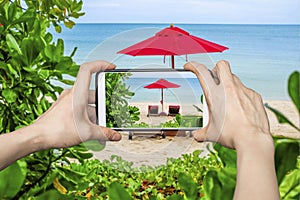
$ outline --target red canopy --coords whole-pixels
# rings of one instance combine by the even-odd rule
[[[122,54],[126,54],[134,56],[160,55],[164,55],[164,56],[168,55],[172,56],[172,68],[174,68],[174,55],[183,55],[201,53],[217,52],[221,52],[229,48],[209,41],[208,41],[192,35],[182,29],[175,27],[171,25],[171,27],[166,28],[160,31],[154,36],[140,42],[122,50],[116,53]]]
[[[160,101],[162,105],[162,113],[160,114],[164,113],[163,110],[163,102],[164,100],[163,89],[172,88],[179,88],[180,86],[180,85],[173,83],[170,82],[164,79],[161,79],[157,80],[157,81],[150,84],[146,86],[144,86],[144,88],[151,89],[161,89],[161,101]]]
[[[170,82],[164,79],[161,79],[157,80],[157,81],[146,86],[144,86],[144,88],[151,89],[161,89],[172,88],[176,88],[180,87],[180,85],[173,83]]]

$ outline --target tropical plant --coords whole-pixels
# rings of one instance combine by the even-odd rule
[[[106,127],[125,127],[132,126],[135,122],[139,120],[140,111],[139,111],[138,107],[128,105],[128,101],[135,93],[131,92],[129,86],[127,86],[125,81],[132,75],[129,73],[106,73],[105,77],[106,97],[106,121],[107,119]]]
[[[70,148],[46,150],[31,155],[16,162],[0,172],[0,199],[108,199],[173,199],[230,199],[233,195],[235,185],[236,161],[236,153],[217,144],[206,157],[200,157],[200,151],[185,155],[178,159],[170,158],[165,165],[154,167],[143,166],[138,168],[133,167],[133,163],[124,160],[117,156],[112,156],[110,160],[101,161],[90,159],[93,155],[89,153],[87,147],[92,147],[96,150],[100,150],[104,147],[91,142]],[[69,56],[64,56],[64,42],[60,39],[53,41],[52,34],[47,30],[52,24],[57,32],[61,31],[61,23],[70,28],[75,24],[71,19],[81,17],[82,1],[72,0],[24,0],[22,5],[20,0],[13,1],[1,0],[0,5],[0,129],[1,134],[12,131],[23,126],[28,125],[42,113],[48,109],[52,102],[63,89],[50,81],[54,80],[71,85],[72,81],[65,79],[64,73],[75,77],[79,66],[75,64],[72,58],[76,50]],[[300,177],[299,140],[284,138],[275,138],[275,163],[281,199],[298,199],[300,192]],[[110,86],[108,83],[108,94],[118,97],[114,105],[129,106],[124,101],[133,95],[125,85],[116,86],[116,82],[124,77],[111,77]],[[299,112],[299,72],[294,72],[289,79],[289,93]],[[128,117],[125,122],[130,124],[138,120],[139,110],[134,107],[128,107],[125,112]],[[278,111],[266,105],[270,109],[274,112],[281,123],[288,123],[299,131],[299,128]],[[117,118],[108,116],[111,126]],[[105,103],[109,106],[114,100],[110,99]],[[184,119],[175,118],[178,123]],[[119,111],[124,109],[118,106]],[[25,9],[20,7],[25,5]]]
[[[48,30],[51,24],[55,26],[55,31],[61,32],[61,27],[60,22],[63,22],[67,27],[71,28],[74,24],[71,18],[77,18],[85,13],[80,12],[82,5],[82,1],[72,0],[63,0],[65,1],[54,0],[50,1],[42,0],[31,1],[27,0],[21,2],[20,0],[12,1],[5,0],[0,2],[0,103],[0,133],[4,134],[30,124],[38,117],[50,107],[51,103],[63,89],[57,85],[53,84],[53,80],[70,85],[74,82],[67,79],[62,75],[66,74],[72,77],[76,75],[79,67],[72,58],[76,50],[76,47],[69,57],[64,54],[64,43],[62,39],[53,42],[53,36]],[[20,199],[31,196],[37,196],[53,188],[51,185],[60,172],[55,166],[58,162],[62,166],[69,163],[68,158],[74,158],[80,162],[84,159],[92,156],[84,146],[80,146],[67,149],[47,150],[29,156],[15,163],[1,172],[0,190],[0,199]]]
[[[214,156],[200,157],[201,151],[197,150],[191,154],[186,154],[179,158],[170,158],[165,165],[154,167],[147,166],[133,167],[133,163],[124,160],[118,156],[112,156],[110,160],[98,161],[100,160],[86,160],[81,163],[73,163],[63,166],[65,167],[56,166],[57,175],[50,180],[53,184],[48,186],[49,190],[41,195],[55,195],[54,197],[65,199],[112,199],[116,200],[123,199],[197,199],[203,195],[201,188],[203,183],[203,179],[208,170],[212,168],[219,168],[220,162],[216,160]]]
[[[51,106],[51,102],[55,101],[63,89],[53,81],[65,84],[73,84],[73,81],[64,77],[74,77],[77,73],[79,66],[74,62],[72,58],[76,51],[75,47],[70,56],[66,56],[64,52],[64,42],[61,38],[53,42],[53,37],[49,29],[52,24],[57,32],[62,32],[61,21],[67,28],[72,28],[75,24],[71,19],[81,17],[84,13],[80,12],[82,7],[82,1],[72,0],[40,0],[32,1],[26,0],[22,1],[18,0],[14,1],[5,0],[0,2],[0,106],[0,133],[4,134],[30,124]],[[87,149],[101,150],[103,147],[94,142],[89,142],[78,146],[66,149],[58,149],[42,151],[31,155],[11,165],[0,173],[0,199],[26,199],[34,197],[38,199],[44,199],[50,197],[57,200],[60,195],[59,191],[64,195],[64,190],[58,179],[65,176],[66,181],[73,183],[79,179],[73,179],[80,177],[80,173],[74,173],[66,168],[70,164],[70,160],[76,161],[81,163],[93,156]],[[137,108],[129,107],[129,118],[134,121],[138,112]],[[125,89],[122,94],[126,96],[131,93]],[[119,90],[123,90],[120,85]]]

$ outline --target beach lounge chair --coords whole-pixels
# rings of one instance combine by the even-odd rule
[[[168,113],[170,113],[167,115],[172,116],[176,116],[176,115],[181,113],[179,113],[180,109],[180,106],[178,105],[169,105],[169,109]]]
[[[158,112],[158,105],[148,105],[148,112],[147,117],[152,116],[158,116],[159,115]]]

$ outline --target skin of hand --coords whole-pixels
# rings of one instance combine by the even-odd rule
[[[272,137],[270,131],[267,115],[263,105],[261,96],[251,89],[244,86],[236,75],[232,74],[228,61],[219,61],[212,71],[208,70],[204,65],[194,62],[186,63],[184,68],[195,73],[199,80],[206,98],[209,116],[209,121],[207,126],[194,132],[194,138],[198,141],[208,141],[217,142],[226,147],[236,149],[237,153],[237,180],[234,199],[240,199],[244,200],[251,199],[274,200],[279,199],[279,193],[277,184],[274,160],[274,146]]]
[[[89,87],[91,79],[91,75],[96,72],[105,70],[106,69],[114,69],[115,66],[104,61],[93,61],[95,62],[85,63],[81,66],[74,85],[71,90],[65,90],[58,99],[47,112],[42,115],[34,124],[40,127],[47,127],[54,132],[50,134],[46,134],[47,148],[70,147],[85,141],[91,140],[108,141],[108,140],[117,141],[121,139],[121,135],[113,130],[105,127],[101,127],[95,124],[96,116],[95,107],[91,107],[87,104],[95,104],[95,97],[94,92],[89,91]]]
[[[107,69],[114,69],[116,66],[104,61],[96,61],[94,62],[86,63],[81,66],[77,76],[76,81],[72,89],[63,91],[55,103],[54,102],[50,108],[32,124],[28,126],[7,134],[0,135],[0,145],[2,149],[0,156],[0,170],[4,168],[16,160],[36,151],[52,148],[61,148],[73,146],[89,140],[97,140],[101,142],[110,141],[118,141],[121,139],[121,135],[114,130],[94,124],[96,117],[95,107],[91,107],[87,104],[91,104],[95,103],[95,94],[89,90],[89,87],[92,73],[93,73]]]

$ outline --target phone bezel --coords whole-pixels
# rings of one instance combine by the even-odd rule
[[[194,73],[192,72],[184,69],[152,68],[135,68],[131,69],[122,69],[106,70],[97,72],[95,77],[96,97],[95,103],[96,105],[96,121],[97,125],[102,126],[106,126],[106,119],[105,90],[105,79],[101,79],[102,83],[100,85],[99,82],[99,76],[103,77],[103,73],[112,72],[110,73],[127,72],[189,72]],[[204,93],[203,94],[203,126],[201,127],[180,127],[176,128],[170,127],[148,128],[140,128],[138,127],[130,128],[112,127],[111,129],[118,131],[127,131],[125,132],[132,131],[191,131],[198,130],[204,127],[208,122],[208,111]],[[105,116],[100,119],[104,119],[100,124],[99,117],[99,104],[101,109],[105,111],[103,116]],[[104,103],[100,105],[99,101]]]

